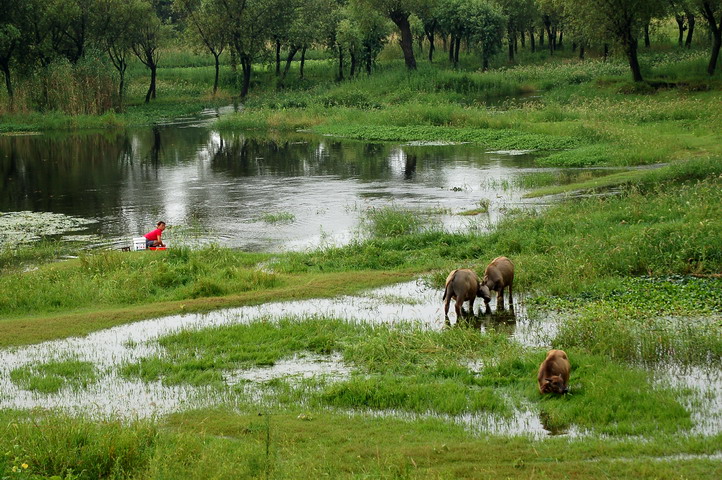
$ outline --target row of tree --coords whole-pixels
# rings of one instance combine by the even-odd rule
[[[282,84],[294,59],[300,56],[300,73],[302,77],[307,49],[317,46],[328,48],[338,60],[338,79],[366,70],[370,74],[377,56],[390,37],[398,38],[407,68],[416,69],[414,41],[428,44],[428,59],[432,62],[438,41],[442,42],[451,62],[457,64],[461,47],[479,52],[482,67],[487,69],[490,57],[500,51],[505,40],[512,61],[520,43],[524,48],[529,43],[532,51],[544,47],[552,53],[568,38],[583,58],[586,47],[617,45],[627,57],[634,81],[643,81],[636,50],[641,37],[649,44],[649,26],[656,19],[675,19],[679,27],[679,44],[687,30],[686,45],[691,44],[697,18],[704,18],[711,40],[711,54],[707,73],[714,74],[722,40],[722,0],[0,0],[0,65],[9,98],[13,97],[13,79],[47,67],[59,58],[75,64],[90,50],[102,52],[118,71],[118,98],[121,103],[129,60],[135,55],[150,71],[151,78],[145,102],[155,98],[159,50],[173,36],[183,36],[205,49],[215,58],[214,94],[218,87],[221,54],[228,49],[233,67],[241,67],[241,96],[248,94],[253,65],[270,58],[275,60],[276,74]]]

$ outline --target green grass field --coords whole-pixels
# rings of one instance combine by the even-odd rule
[[[387,326],[350,323],[341,318],[291,318],[178,332],[152,341],[157,353],[116,366],[114,373],[140,383],[199,387],[216,405],[182,410],[159,418],[130,420],[80,418],[52,410],[0,411],[0,477],[33,479],[248,478],[450,479],[455,478],[714,478],[722,476],[720,412],[707,419],[713,427],[700,432],[695,426],[718,398],[711,389],[702,394],[681,383],[660,383],[657,369],[719,371],[722,361],[722,153],[720,76],[704,77],[705,52],[663,48],[641,54],[647,78],[676,84],[676,88],[633,87],[621,59],[577,61],[571,53],[515,66],[501,65],[485,74],[467,57],[458,71],[447,68],[442,59],[410,76],[398,60],[384,61],[372,76],[332,83],[333,65],[319,57],[308,63],[304,82],[290,77],[283,90],[276,91],[272,71],[261,67],[243,112],[221,117],[217,129],[305,130],[363,140],[386,141],[435,140],[475,142],[489,149],[539,149],[538,166],[603,166],[616,168],[575,173],[535,173],[518,180],[536,196],[555,194],[560,201],[540,212],[511,212],[489,233],[449,233],[426,221],[418,212],[392,208],[369,211],[364,220],[366,237],[347,246],[303,252],[254,254],[215,247],[174,249],[152,256],[96,250],[59,263],[51,260],[75,251],[72,246],[48,242],[0,251],[0,344],[4,349],[77,335],[156,316],[317,297],[334,297],[421,277],[441,292],[448,271],[463,265],[480,270],[499,254],[512,258],[516,266],[515,292],[525,292],[530,310],[560,319],[549,345],[567,350],[573,366],[570,395],[541,397],[536,386],[536,371],[546,348],[521,346],[499,325],[483,329],[462,326],[431,331],[412,325]],[[158,101],[147,107],[139,103],[145,83],[142,68],[132,67],[127,112],[99,117],[27,113],[2,118],[4,132],[133,125],[190,113],[206,105],[230,102],[236,87],[226,70],[219,98],[209,97],[212,69],[197,55],[174,54],[161,66]],[[106,373],[77,358],[47,358],[7,372],[14,388],[29,392],[86,392]],[[346,378],[277,379],[256,385],[226,384],[224,374],[278,363],[299,354],[338,355],[351,371]],[[483,429],[480,418],[509,423],[528,409],[553,436],[517,435]],[[140,291],[129,287],[142,278],[152,278],[153,287]],[[282,212],[258,218],[267,223],[290,221]]]

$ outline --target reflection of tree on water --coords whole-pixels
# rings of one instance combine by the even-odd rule
[[[122,180],[123,162],[128,144],[123,133],[65,135],[58,137],[50,135],[0,137],[0,174],[2,178],[2,188],[0,192],[0,211],[17,211],[24,210],[53,212],[88,218],[101,217],[118,204],[119,198],[118,182]]]
[[[346,143],[335,141],[319,141],[315,138],[307,139],[303,137],[279,139],[255,138],[239,134],[223,133],[215,144],[210,146],[213,170],[227,172],[234,176],[273,175],[290,177],[331,175],[341,178],[357,178],[373,180],[383,180],[393,176],[388,157],[392,147],[388,145],[367,144],[358,142]]]
[[[154,166],[158,166],[162,147],[161,140],[160,130],[157,126],[153,126],[152,129],[153,139],[151,147],[150,155],[150,159]]]
[[[410,180],[414,178],[416,172],[416,168],[417,156],[413,154],[406,155],[405,164],[404,175],[405,179]]]

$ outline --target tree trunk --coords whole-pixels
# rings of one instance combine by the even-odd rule
[[[390,18],[396,26],[400,29],[401,33],[400,45],[404,55],[404,58],[407,69],[414,70],[417,68],[413,50],[413,39],[410,28],[408,13],[400,10],[395,10],[389,13]]]
[[[157,64],[153,64],[153,67],[151,71],[151,86],[152,88],[151,99],[156,99],[156,89],[157,81],[156,83],[157,73]]]
[[[716,68],[717,62],[722,44],[722,40],[720,37],[720,30],[714,33],[713,38],[711,56],[708,66],[707,71],[710,76],[714,75]]]
[[[720,21],[720,25],[717,24],[713,8],[710,1],[706,0],[702,2],[702,13],[708,23],[709,29],[712,36],[712,44],[711,55],[707,70],[707,71],[710,76],[714,74],[716,67],[721,45],[722,47],[722,18]]]
[[[644,25],[644,37],[645,47],[648,48],[652,45],[651,44],[649,33],[650,23],[649,25],[649,22]]]
[[[604,43],[603,46],[603,58],[604,62],[606,62],[608,58],[609,54],[609,45],[608,43]]]
[[[276,77],[280,77],[280,68],[281,60],[280,56],[281,50],[281,44],[280,40],[276,40],[275,45],[275,73]]]
[[[542,47],[544,46],[545,32],[544,28],[541,28],[539,34],[539,46]]]
[[[367,75],[371,75],[372,71],[372,66],[373,58],[369,47],[367,49],[365,57]]]
[[[643,80],[637,55],[638,42],[631,31],[627,31],[622,41],[622,46],[629,63],[634,82],[642,82]]]
[[[563,49],[563,30],[560,29],[559,32],[559,38],[557,46],[558,49]]]
[[[454,67],[458,66],[459,60],[459,56],[461,40],[461,37],[457,37],[456,39],[454,51]]]
[[[551,22],[548,16],[544,16],[543,19],[544,28],[545,28],[548,38],[548,39],[550,54],[553,54],[553,35],[551,26]]]
[[[9,64],[9,58],[7,61],[3,61],[0,65],[0,69],[1,69],[4,75],[6,88],[8,95],[11,107],[13,101],[14,93],[11,81],[10,71]]]
[[[339,56],[339,68],[337,76],[337,80],[340,81],[344,80],[344,61],[343,48],[339,45],[338,44]]]
[[[305,56],[307,47],[303,46],[301,53],[300,72],[300,78],[303,80],[304,76]]]
[[[532,54],[533,53],[535,53],[536,49],[534,33],[535,33],[533,27],[529,30],[530,45]]]
[[[525,49],[526,47],[525,33],[523,29],[521,31],[520,29],[519,35],[522,49]]]
[[[145,97],[145,103],[149,103],[150,99],[155,99],[156,97],[155,93],[156,79],[157,66],[154,64],[150,64],[149,67],[151,71],[151,80],[149,88],[147,93]]]
[[[434,36],[435,38],[434,32],[432,29],[431,31],[427,31],[427,38],[429,42],[429,51],[428,56],[429,62],[433,62],[433,56],[435,48],[434,41]]]
[[[508,45],[508,58],[510,62],[514,62],[514,45],[513,32],[511,27],[508,27],[507,31]]]
[[[695,15],[689,11],[687,14],[688,27],[687,38],[686,36],[685,47],[690,48],[692,44],[692,39],[696,21],[695,20]]]
[[[292,61],[299,49],[299,46],[291,45],[287,56],[286,61],[281,77],[281,81],[284,80],[290,68]]]
[[[213,53],[215,60],[215,74],[214,78],[213,95],[215,96],[217,92],[219,81],[219,59],[220,53]]]
[[[453,64],[454,62],[454,52],[455,38],[452,33],[450,38],[449,47],[449,62]]]
[[[484,52],[482,55],[482,69],[483,71],[487,71],[489,66],[489,60],[488,55]]]
[[[583,43],[579,45],[579,58],[580,60],[584,60],[585,56],[585,47]]]
[[[127,67],[127,62],[121,57],[117,57],[117,63],[113,59],[113,63],[119,73],[118,103],[119,110],[122,110],[123,106],[124,90],[125,78],[125,74]]]
[[[675,15],[675,19],[677,23],[678,27],[678,45],[680,48],[683,44],[684,34],[684,25],[685,17],[682,15]]]
[[[241,55],[240,61],[241,59],[242,75],[243,75],[242,80],[241,97],[244,98],[247,96],[250,86],[251,75],[252,69],[252,63],[250,58],[246,55]]]
[[[356,73],[357,63],[357,59],[355,53],[352,51],[350,51],[350,59],[351,63],[350,68],[350,77],[354,77],[355,73]]]
[[[447,50],[447,40],[446,35],[443,35],[441,36],[442,40],[442,48],[445,53]]]

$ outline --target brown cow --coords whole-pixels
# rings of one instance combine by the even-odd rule
[[[548,352],[546,358],[540,366],[538,373],[538,385],[540,393],[555,393],[564,394],[568,392],[568,384],[570,372],[570,364],[565,352],[561,350],[557,350],[553,349]]]
[[[477,296],[483,296],[481,289],[481,282],[477,274],[471,270],[467,269],[458,269],[451,271],[446,280],[445,291],[442,300],[445,301],[444,307],[445,315],[448,317],[449,306],[451,299],[455,299],[455,310],[458,318],[462,315],[461,306],[465,301],[469,301],[470,312],[473,314],[473,304]],[[486,297],[483,299],[488,302]]]
[[[507,257],[501,256],[491,261],[485,270],[481,289],[483,294],[479,296],[485,297],[486,306],[487,312],[490,311],[489,304],[491,296],[490,291],[497,291],[497,308],[503,310],[504,308],[504,299],[503,292],[504,288],[508,287],[509,293],[509,304],[513,307],[512,289],[514,276],[514,265]]]

